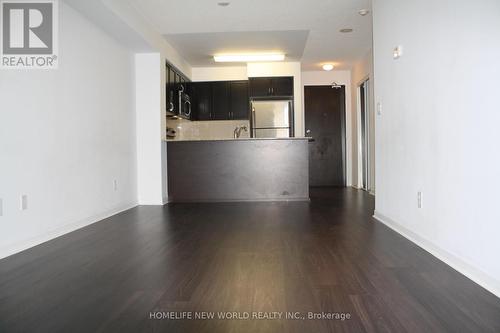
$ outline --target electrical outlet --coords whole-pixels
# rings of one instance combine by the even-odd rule
[[[28,199],[26,194],[22,194],[24,195],[21,195],[20,200],[20,210],[27,210],[28,208]]]
[[[420,191],[418,191],[417,194],[417,204],[418,208],[422,208],[423,206],[423,193]]]
[[[117,191],[118,187],[117,182],[117,180],[113,180],[113,187],[114,191]]]

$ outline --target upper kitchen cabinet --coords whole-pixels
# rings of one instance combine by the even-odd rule
[[[212,120],[212,86],[210,82],[195,82],[191,84],[191,94],[193,106],[193,120]]]
[[[230,81],[230,119],[241,120],[245,120],[249,119],[249,97],[248,88],[249,86],[248,81]]]
[[[248,81],[215,81],[213,82],[194,82],[190,83],[190,94],[192,98],[193,114],[192,120],[249,120],[249,106]]]
[[[272,83],[271,78],[251,78],[249,79],[250,85],[250,96],[254,97],[269,96],[271,95],[271,89]]]
[[[212,120],[224,120],[231,119],[230,100],[230,83],[227,81],[219,81],[215,82],[212,82]]]
[[[278,77],[276,78],[272,78],[272,92],[273,96],[293,96],[294,82],[293,77]]]
[[[166,65],[166,110],[168,115],[172,116],[178,116],[189,119],[190,117],[189,111],[185,111],[189,109],[189,95],[188,93],[190,80],[186,77],[178,70],[173,66],[168,63]]]
[[[178,105],[176,101],[177,92],[176,85],[177,84],[176,79],[176,74],[173,68],[167,66],[166,72],[167,76],[166,81],[167,81],[166,88],[166,95],[167,111],[177,114],[178,112]]]
[[[264,78],[249,78],[250,86],[250,97],[278,97],[293,96],[293,77],[268,77]]]

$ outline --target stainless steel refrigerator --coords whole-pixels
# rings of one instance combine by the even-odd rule
[[[251,130],[252,137],[259,138],[272,138],[293,137],[293,125],[292,100],[253,100],[251,103],[252,116],[251,114]]]

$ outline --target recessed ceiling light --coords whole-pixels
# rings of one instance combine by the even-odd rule
[[[271,61],[283,61],[286,55],[282,54],[272,53],[274,54],[222,54],[214,56],[214,62],[250,62]]]
[[[322,66],[323,70],[328,71],[329,71],[333,70],[334,66],[331,64],[325,64]]]
[[[226,7],[230,5],[230,2],[218,2],[217,5],[222,7]]]
[[[367,9],[362,9],[358,11],[359,15],[363,16],[367,15],[370,11]]]
[[[351,28],[344,28],[339,30],[341,31],[339,32],[344,33],[349,33],[353,31],[353,29]]]

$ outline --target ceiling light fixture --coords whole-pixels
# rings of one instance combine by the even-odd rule
[[[339,30],[341,31],[339,32],[344,33],[349,33],[353,31],[353,29],[351,28],[344,28]]]
[[[367,9],[362,9],[358,11],[359,15],[363,16],[367,15],[370,11]]]
[[[219,55],[216,55],[213,57],[215,62],[251,62],[272,61],[283,61],[286,55],[282,54],[223,54]]]
[[[230,2],[218,2],[217,5],[222,7],[226,7],[230,5]]]
[[[322,66],[323,70],[328,71],[329,71],[333,70],[334,66],[331,64],[325,64]]]

